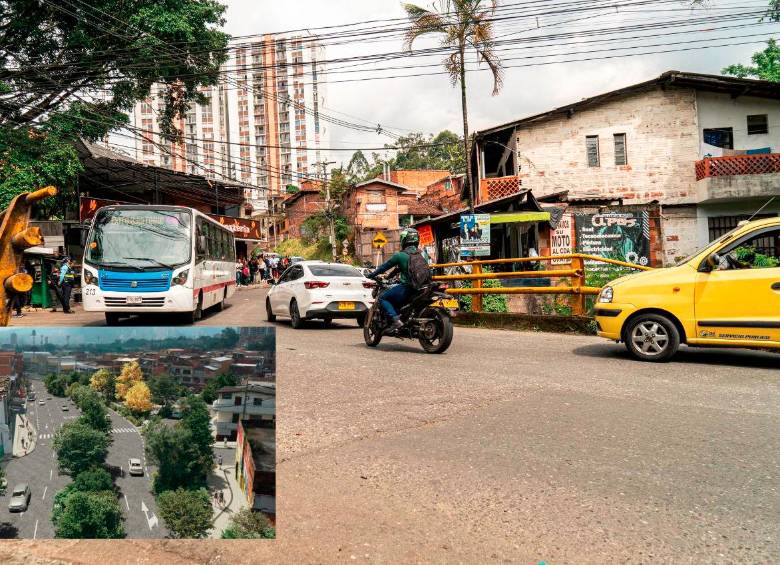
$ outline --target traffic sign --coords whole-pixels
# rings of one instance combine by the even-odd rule
[[[382,232],[378,232],[374,238],[373,237],[372,243],[375,248],[381,248],[385,246],[388,242],[387,238]]]

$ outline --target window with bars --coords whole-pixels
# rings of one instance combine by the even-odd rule
[[[627,158],[626,133],[619,133],[614,135],[615,166],[620,166],[627,165]]]
[[[597,135],[593,136],[586,136],[586,148],[588,167],[600,167],[599,148],[599,139]]]
[[[748,135],[761,134],[768,134],[768,114],[762,114],[760,115],[747,115],[747,131]]]
[[[738,226],[739,222],[750,219],[755,220],[774,216],[770,214],[758,215],[753,216],[745,214],[746,215],[721,216],[708,218],[709,238],[710,242],[724,235]]]

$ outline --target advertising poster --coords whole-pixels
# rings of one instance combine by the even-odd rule
[[[460,224],[460,255],[463,257],[482,257],[490,255],[490,214],[467,214],[461,215]]]
[[[600,214],[575,214],[576,247],[578,252],[629,262],[645,266],[649,265],[650,237],[650,229],[649,214],[646,210],[635,212],[612,212]],[[605,268],[605,264],[585,261],[588,266],[596,270]]]
[[[551,255],[563,255],[572,253],[572,214],[563,214],[551,236]],[[553,259],[550,264],[557,265],[566,265],[571,263],[571,259]]]

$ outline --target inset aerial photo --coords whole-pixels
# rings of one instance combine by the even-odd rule
[[[0,538],[49,538],[275,538],[275,332],[273,328],[238,327],[135,327],[127,328],[0,328]]]

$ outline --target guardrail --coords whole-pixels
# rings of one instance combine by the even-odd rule
[[[449,288],[447,292],[454,295],[472,295],[472,312],[482,311],[482,296],[490,294],[569,294],[575,297],[572,306],[572,315],[585,315],[585,296],[590,295],[597,295],[602,288],[585,286],[585,260],[595,261],[640,270],[651,270],[653,268],[622,261],[585,254],[574,253],[560,255],[533,257],[477,260],[436,264],[431,265],[431,269],[441,269],[457,267],[470,267],[472,272],[451,274],[434,275],[433,280],[445,282],[458,280],[473,281],[473,288]],[[482,286],[482,281],[490,279],[515,278],[567,278],[571,278],[571,285],[540,287],[509,287],[487,288]],[[518,263],[536,263],[555,260],[558,259],[571,259],[570,268],[526,271],[492,272],[483,272],[483,266]]]

